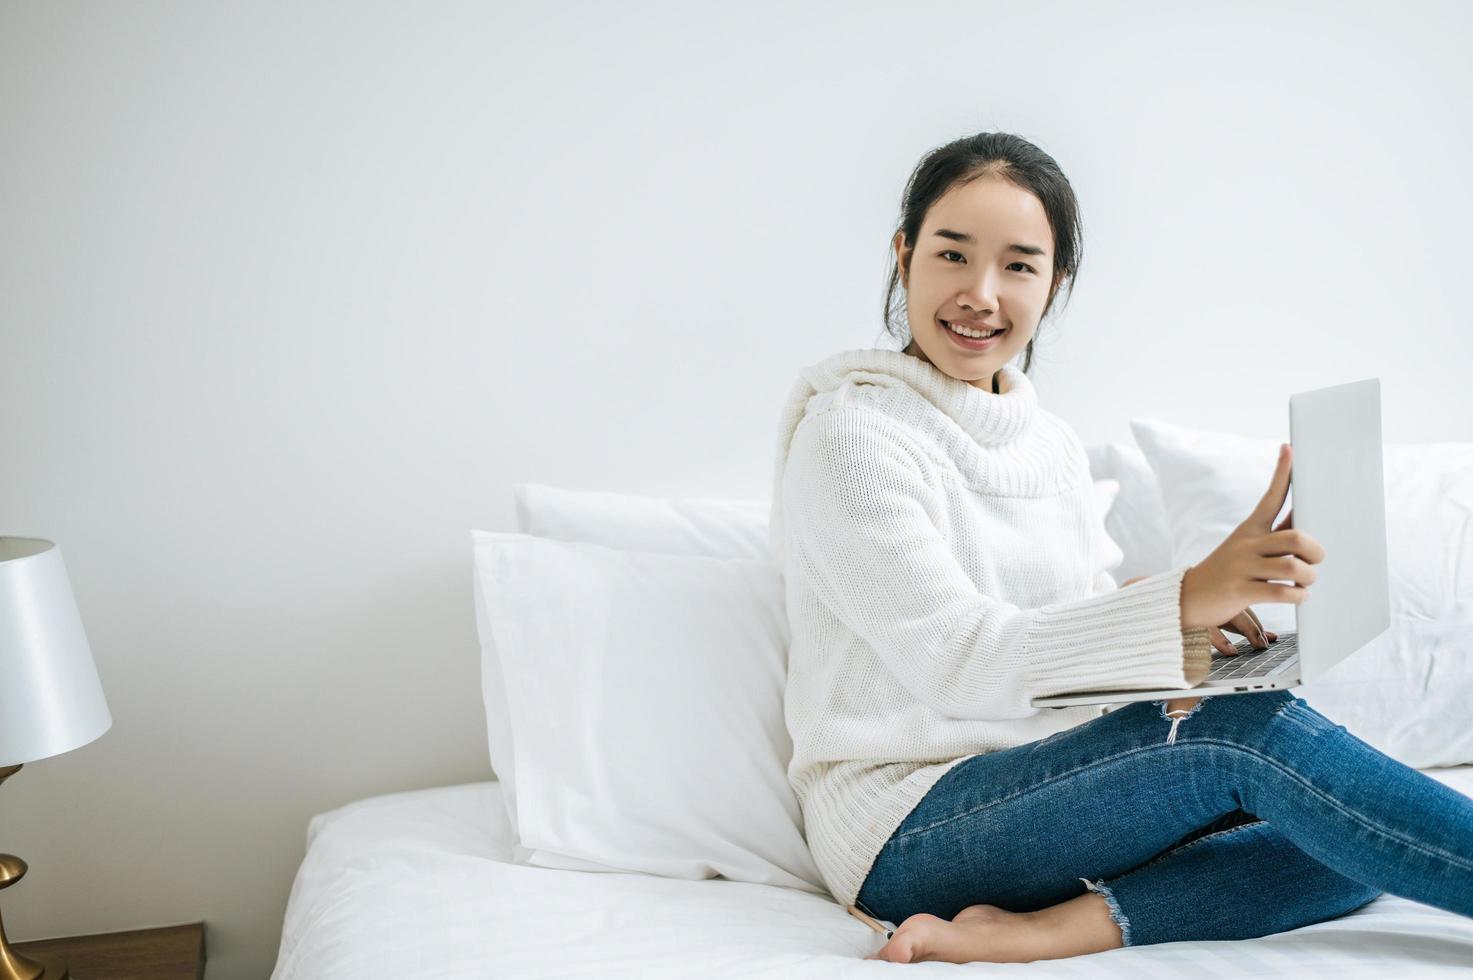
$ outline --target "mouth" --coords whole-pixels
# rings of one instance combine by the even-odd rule
[[[1011,328],[1002,328],[979,338],[964,336],[951,327],[950,323],[938,318],[937,322],[949,338],[957,345],[963,349],[971,351],[985,351],[996,345],[1008,333]]]

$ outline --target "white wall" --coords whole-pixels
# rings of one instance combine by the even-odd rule
[[[524,480],[654,494],[767,497],[779,405],[799,367],[843,348],[875,346],[891,232],[905,176],[928,148],[983,128],[1020,132],[1057,157],[1079,193],[1085,221],[1085,264],[1068,314],[1044,329],[1034,373],[1044,404],[1074,423],[1084,440],[1128,439],[1132,414],[1285,438],[1288,392],[1377,375],[1389,441],[1473,440],[1464,270],[1473,262],[1468,40],[1473,17],[1467,4],[834,3],[6,3],[0,13],[0,533],[57,540],[70,571],[116,724],[91,746],[28,766],[0,790],[0,848],[26,857],[32,873],[3,897],[12,939],[206,920],[213,980],[266,976],[310,815],[367,795],[488,778],[472,604],[469,529],[513,529],[510,484]]]

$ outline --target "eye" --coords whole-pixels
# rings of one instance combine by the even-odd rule
[[[1020,261],[1009,264],[1009,268],[1015,265],[1021,266],[1029,272],[1036,274],[1036,270],[1031,266],[1026,263]],[[937,255],[944,258],[949,255],[955,255],[961,258],[961,253],[951,250],[947,250]]]

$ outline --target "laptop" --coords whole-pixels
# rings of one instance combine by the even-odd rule
[[[1294,527],[1305,531],[1325,548],[1325,558],[1314,566],[1317,577],[1304,601],[1294,606],[1295,630],[1282,633],[1261,652],[1246,638],[1235,643],[1236,657],[1214,650],[1211,671],[1199,684],[1185,688],[1088,691],[1036,697],[1029,703],[1038,708],[1234,694],[1288,688],[1319,677],[1390,628],[1379,379],[1374,378],[1291,395],[1290,404],[1292,510]]]

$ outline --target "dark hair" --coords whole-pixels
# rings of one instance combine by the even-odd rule
[[[953,188],[986,176],[998,176],[1037,196],[1044,207],[1055,240],[1053,284],[1042,316],[1047,317],[1059,289],[1067,281],[1071,295],[1082,252],[1082,231],[1077,200],[1071,186],[1054,159],[1028,140],[1013,134],[984,132],[956,140],[932,151],[915,167],[904,190],[898,231],[904,231],[905,245],[913,249],[926,215],[936,200]],[[897,307],[904,316],[903,294],[896,300],[901,286],[900,268],[892,246],[890,274],[884,297],[884,329],[904,345],[905,321],[896,317]],[[1032,363],[1035,336],[1027,344],[1023,369],[1026,374]]]

